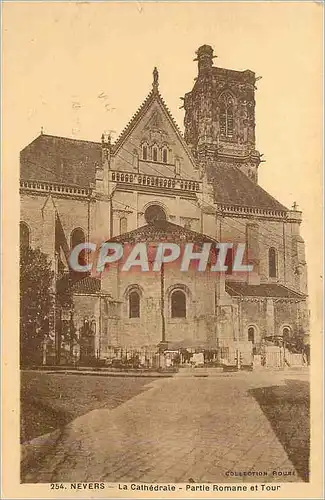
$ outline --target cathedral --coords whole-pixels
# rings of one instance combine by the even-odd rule
[[[51,260],[54,273],[53,312],[49,326],[48,349],[54,352],[58,363],[70,354],[87,363],[93,361],[108,362],[117,350],[179,351],[183,349],[227,352],[239,349],[242,353],[258,349],[263,343],[299,339],[303,342],[309,337],[309,318],[307,298],[307,271],[304,242],[300,234],[302,215],[295,205],[288,209],[265,191],[258,183],[258,172],[262,159],[255,142],[255,89],[257,78],[251,70],[239,71],[215,66],[212,46],[202,45],[196,53],[198,72],[193,88],[182,97],[184,112],[184,134],[178,127],[161,94],[158,69],[154,69],[150,92],[114,143],[106,134],[97,142],[41,134],[20,152],[21,244],[41,249]],[[69,254],[78,243],[112,241],[128,246],[141,242],[154,249],[160,243],[192,243],[198,253],[204,243],[228,242],[245,244],[247,261],[254,269],[249,272],[236,272],[233,265],[234,251],[230,248],[226,254],[227,270],[219,273],[199,272],[191,267],[186,273],[176,266],[163,265],[159,272],[144,272],[136,268],[124,273],[119,263],[110,266],[108,271],[77,273],[69,267]],[[72,299],[72,306],[62,307],[57,297],[63,289],[68,289]],[[89,255],[80,255],[81,265],[89,261]]]

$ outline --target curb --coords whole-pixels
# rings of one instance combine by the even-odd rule
[[[154,378],[169,378],[175,376],[178,372],[167,372],[163,373],[159,372],[115,372],[96,370],[68,370],[34,369],[21,369],[21,372],[31,372],[48,374],[71,375],[81,375],[85,376],[88,375],[92,376],[115,377],[131,377]]]

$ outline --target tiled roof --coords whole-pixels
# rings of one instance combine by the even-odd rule
[[[101,289],[101,281],[100,279],[89,276],[88,276],[76,282],[72,287],[72,292],[76,294],[94,294],[100,291]]]
[[[42,134],[33,141],[21,151],[20,158],[20,176],[21,180],[33,180],[53,182],[86,187],[95,181],[95,164],[101,162],[101,144],[96,142],[86,141]]]
[[[268,284],[252,285],[244,283],[234,282],[226,283],[226,290],[228,294],[232,296],[262,297],[283,298],[287,298],[302,299],[306,296],[290,289],[282,285],[276,284]]]
[[[239,168],[229,165],[222,165],[218,164],[217,166],[209,169],[208,174],[208,178],[213,182],[214,188],[214,198],[216,203],[227,204],[232,204],[241,206],[261,208],[282,211],[287,211],[288,209],[275,199],[260,186],[247,177]]]
[[[157,222],[149,224],[115,237],[109,241],[124,243],[151,242],[153,243],[161,241],[164,242],[207,242],[216,243],[216,240],[208,236],[201,233],[189,230],[181,226],[165,221],[157,221]]]
[[[86,187],[95,182],[95,164],[101,162],[101,143],[79,140],[42,134],[21,151],[21,159],[20,174],[21,180],[34,180],[52,182]],[[262,188],[251,180],[236,167],[229,165],[219,165],[208,170],[208,177],[214,185],[214,198],[217,203],[284,211],[288,209],[280,203]],[[158,175],[160,170],[162,175],[166,176],[166,169],[159,165],[140,161],[140,173]]]

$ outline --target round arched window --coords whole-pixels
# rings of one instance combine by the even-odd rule
[[[249,327],[248,330],[248,341],[249,341],[253,343],[254,343],[255,339],[255,331],[254,327]]]
[[[146,223],[153,223],[157,221],[166,221],[167,217],[165,212],[161,206],[157,205],[150,205],[145,211],[144,217],[145,216]]]
[[[288,339],[288,338],[290,335],[290,329],[288,327],[284,327],[283,330],[283,337],[284,339]]]
[[[165,147],[162,152],[162,157],[163,163],[167,164],[168,162],[168,151],[166,147]]]
[[[140,316],[140,297],[139,292],[135,290],[130,292],[129,297],[129,318],[139,318]]]
[[[171,298],[171,317],[174,318],[186,318],[186,297],[185,293],[181,290],[176,290],[172,293]]]
[[[147,160],[148,158],[148,149],[147,145],[143,145],[142,148],[142,158],[143,160]]]
[[[155,162],[159,161],[158,160],[158,150],[156,146],[154,146],[152,150],[152,160]]]

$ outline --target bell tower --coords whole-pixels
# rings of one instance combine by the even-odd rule
[[[261,162],[261,155],[255,148],[255,73],[249,70],[239,71],[216,67],[213,63],[214,55],[212,46],[204,45],[197,50],[195,60],[198,64],[198,74],[192,90],[183,97],[185,113],[184,124],[186,141],[201,166],[205,166],[212,176],[214,169],[221,165],[238,167],[243,172],[253,181],[257,183],[258,179],[258,167]]]

